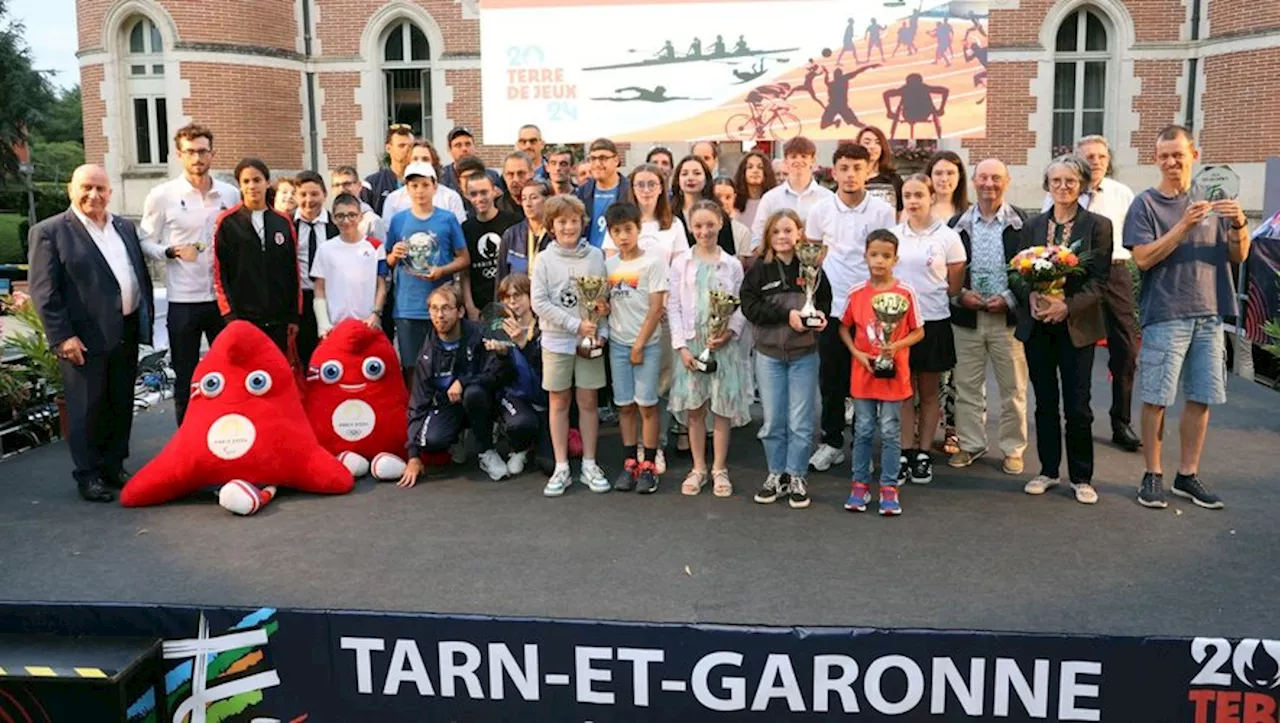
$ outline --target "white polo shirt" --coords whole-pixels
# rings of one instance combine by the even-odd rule
[[[854,285],[870,278],[865,259],[866,236],[873,230],[892,228],[896,222],[896,209],[883,201],[866,193],[861,203],[853,207],[847,206],[833,193],[829,198],[813,207],[809,213],[804,232],[806,238],[821,241],[829,247],[822,267],[831,286],[833,296],[831,318],[838,319],[843,317],[850,293]]]
[[[1111,261],[1123,261],[1133,258],[1130,250],[1125,248],[1121,240],[1128,211],[1136,196],[1128,186],[1107,176],[1094,191],[1080,194],[1079,205],[1085,209],[1108,218],[1112,222],[1114,241]],[[1051,195],[1047,194],[1041,211],[1048,210],[1053,204]]]
[[[139,304],[139,282],[134,268],[130,260],[124,241],[114,227],[113,216],[107,214],[105,226],[101,228],[73,206],[73,212],[86,229],[98,250],[104,257],[120,289],[122,313],[126,316],[135,312]]]
[[[433,200],[433,207],[440,208],[452,212],[461,224],[467,220],[467,213],[460,194],[446,186],[438,185]],[[388,195],[384,201],[382,218],[389,229],[391,220],[398,212],[411,209],[412,203],[408,195],[407,187],[403,186]]]
[[[784,182],[764,194],[761,198],[751,228],[751,244],[753,249],[760,246],[768,219],[775,212],[785,209],[795,210],[803,225],[811,210],[825,201],[834,197],[833,193],[812,179],[809,186],[799,193],[793,190],[789,184]]]
[[[142,250],[148,257],[166,262],[166,292],[168,301],[176,303],[215,302],[212,239],[216,220],[221,213],[234,207],[240,202],[240,193],[233,185],[214,179],[208,194],[203,194],[190,183],[184,175],[154,187],[146,197],[140,227]],[[167,248],[189,244],[204,245],[195,261],[189,262],[176,258],[170,259],[164,254]]]
[[[914,230],[905,222],[894,227],[892,231],[899,240],[898,259],[894,274],[898,279],[912,287],[916,294],[920,312],[925,322],[950,319],[950,310],[948,288],[948,265],[966,261],[967,257],[962,241],[957,232],[941,221],[935,221],[930,227],[919,232]]]

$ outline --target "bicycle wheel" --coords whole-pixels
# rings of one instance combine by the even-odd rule
[[[772,118],[767,126],[768,131],[773,140],[778,141],[783,141],[788,140],[798,135],[801,130],[801,121],[793,114],[789,112],[780,112]]]
[[[743,142],[757,139],[758,128],[755,119],[747,113],[739,113],[732,116],[726,121],[725,128],[726,135],[732,140]]]

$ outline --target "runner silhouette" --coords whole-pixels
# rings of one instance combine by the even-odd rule
[[[867,39],[867,48],[865,62],[871,63],[872,48],[878,48],[881,56],[882,62],[886,61],[883,49],[881,34],[886,28],[878,24],[875,18],[872,18],[865,35]]]
[[[894,140],[899,121],[909,125],[911,139],[915,140],[914,129],[915,124],[933,120],[938,139],[942,137],[941,120],[950,91],[945,87],[926,84],[920,74],[912,73],[906,77],[904,85],[898,88],[885,91],[883,97],[887,116],[892,120],[889,138]],[[934,105],[933,95],[940,95],[938,106]],[[892,102],[895,98],[899,101],[895,109]]]
[[[844,33],[842,49],[837,57],[836,63],[841,64],[846,52],[852,53],[854,65],[859,62],[857,54],[855,36],[856,32],[854,19],[850,16]]]
[[[853,110],[849,105],[848,94],[851,81],[862,73],[877,68],[880,63],[861,67],[849,73],[844,72],[842,68],[838,67],[826,78],[828,95],[827,101],[820,125],[820,129],[825,129],[831,126],[840,127],[842,121],[849,126],[860,128],[866,127],[864,123],[860,122]]]
[[[935,52],[935,58],[932,64],[937,65],[940,60],[944,62],[947,67],[951,66],[951,58],[953,57],[952,42],[954,35],[954,30],[949,22],[949,18],[945,18],[942,22],[937,23],[934,30],[929,32],[930,36],[936,38],[937,42]]]
[[[981,23],[980,18],[976,11],[971,11],[969,15],[969,19],[971,23],[971,27],[966,30],[964,38],[965,42],[969,42],[972,34],[976,33],[986,40],[987,36],[987,32]]]
[[[974,43],[967,43],[964,47],[963,52],[963,56],[966,62],[971,62],[976,59],[983,67],[982,70],[975,74],[973,81],[975,87],[986,87],[988,75],[987,65],[988,59],[988,48]],[[985,97],[977,101],[978,105],[985,101]]]

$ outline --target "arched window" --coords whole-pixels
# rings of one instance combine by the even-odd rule
[[[1112,44],[1107,23],[1100,11],[1089,7],[1082,7],[1066,17],[1057,30],[1055,46],[1054,103],[1052,141],[1054,148],[1071,147],[1077,139],[1085,135],[1105,134],[1106,103]]]
[[[133,163],[142,166],[161,166],[167,164],[169,152],[168,142],[167,107],[164,90],[163,40],[158,28],[149,18],[139,17],[125,24],[127,54],[124,63],[126,69],[125,86],[131,114],[129,119],[133,127]]]
[[[410,126],[416,136],[430,138],[432,133],[431,120],[431,97],[430,50],[427,37],[419,27],[410,21],[405,20],[394,24],[385,33],[383,43],[383,69],[386,98],[387,125],[402,124]]]

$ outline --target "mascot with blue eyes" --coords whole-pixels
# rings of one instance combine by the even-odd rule
[[[406,467],[408,393],[403,380],[394,348],[381,329],[373,329],[354,318],[340,323],[327,334],[312,354],[305,386],[305,405],[307,418],[321,446],[337,457],[356,478],[371,474],[376,480],[393,481],[400,479]]]
[[[277,486],[313,493],[346,494],[354,488],[353,474],[319,443],[305,420],[303,403],[288,361],[266,334],[247,321],[232,321],[219,335],[193,375],[190,404],[181,427],[163,450],[128,481],[121,493],[121,503],[127,507],[151,506],[182,498],[208,487],[219,486],[219,503],[232,512],[243,515],[255,513],[274,497]]]

